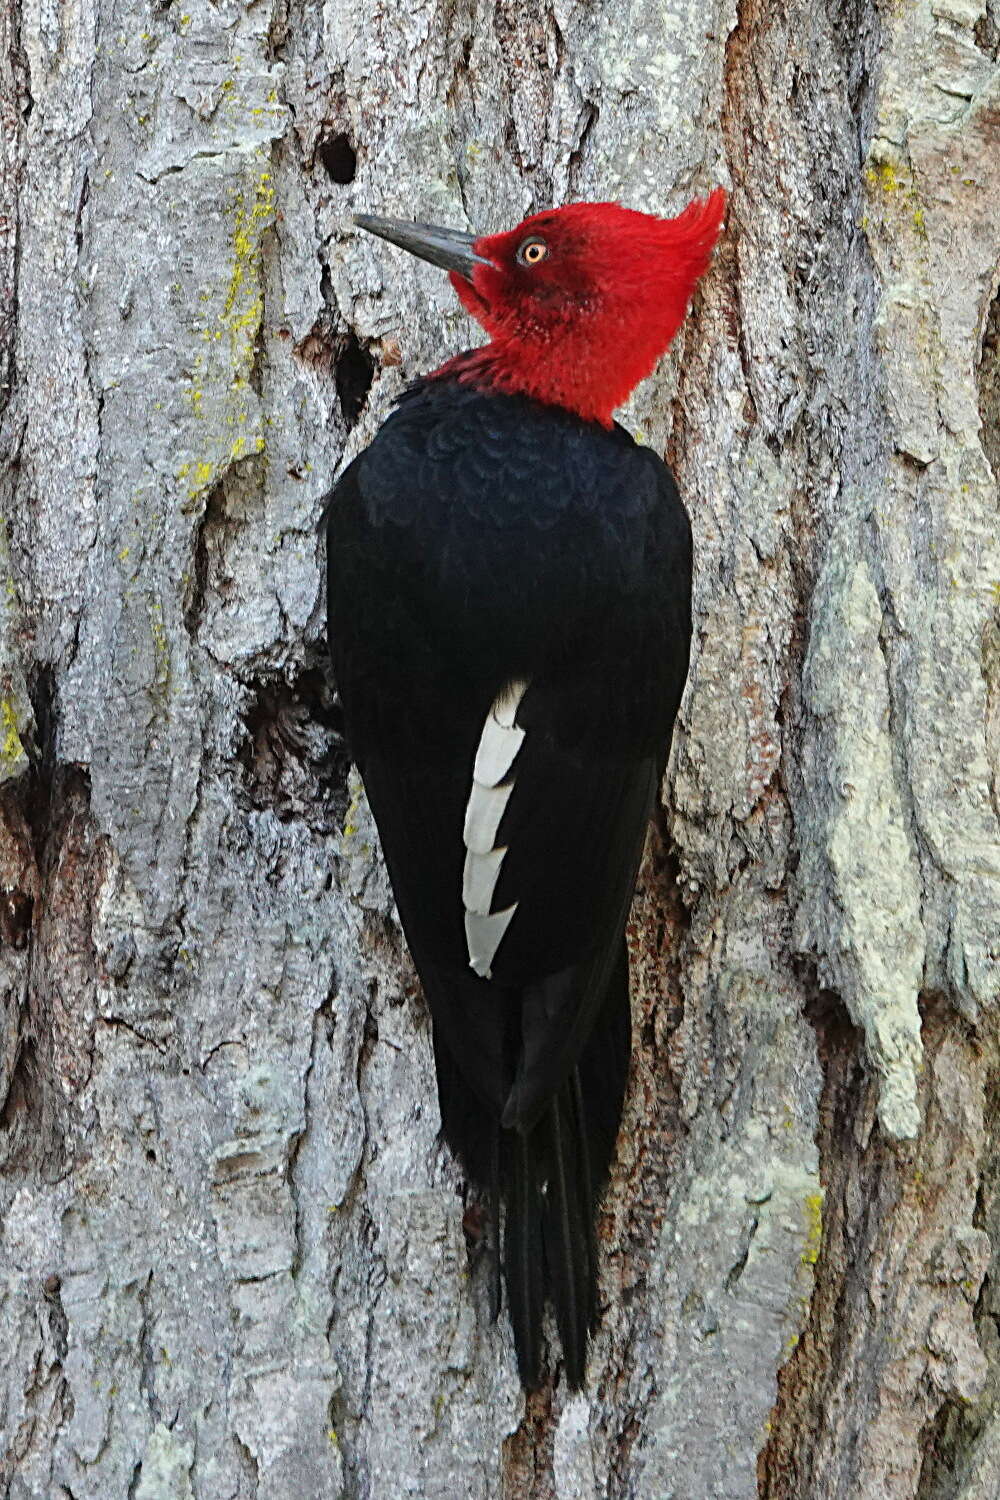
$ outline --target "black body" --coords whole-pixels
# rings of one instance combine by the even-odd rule
[[[614,1153],[631,1043],[624,929],[650,811],[660,782],[687,670],[690,636],[691,541],[689,524],[666,465],[617,426],[610,430],[524,398],[478,391],[449,378],[431,378],[416,385],[339,481],[327,510],[330,645],[351,748],[375,815],[405,934],[431,1007],[443,1133],[473,1181],[506,1206],[503,1265],[522,1381],[529,1389],[539,1381],[541,1320],[547,1295],[554,1304],[570,1385],[580,1386],[597,1308],[593,1216]],[[471,971],[463,921],[463,825],[477,747],[490,706],[512,681],[528,681],[515,721],[525,732],[497,841],[507,848],[491,910],[519,903],[486,980]]]

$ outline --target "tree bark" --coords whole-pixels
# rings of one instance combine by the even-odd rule
[[[0,13],[0,1181],[0,1492],[14,1500],[271,1500],[416,1496],[564,1500],[993,1500],[1000,1490],[1000,19],[997,0],[696,0],[410,1],[8,0]],[[325,669],[318,514],[338,466],[369,440],[403,383],[473,340],[444,277],[352,232],[348,216],[361,209],[495,231],[548,204],[589,197],[667,213],[721,180],[732,192],[723,244],[675,349],[623,416],[672,461],[696,534],[695,642],[690,681],[632,918],[635,1059],[616,1169],[599,1222],[603,1314],[585,1395],[569,1397],[557,1362],[539,1394],[521,1397],[505,1317],[490,1325],[476,1209],[440,1142],[429,1029],[361,792],[342,757]]]

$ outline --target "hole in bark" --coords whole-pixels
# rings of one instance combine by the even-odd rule
[[[272,810],[282,821],[300,820],[319,833],[330,833],[340,828],[348,804],[347,785],[349,759],[342,735],[342,715],[318,652],[315,659],[291,681],[276,677],[256,682],[251,701],[244,715],[246,738],[238,757],[243,773],[243,796],[250,807]]]
[[[345,421],[352,427],[357,421],[362,411],[375,375],[375,363],[371,354],[360,342],[352,330],[348,335],[336,362],[334,374],[338,398]]]
[[[325,138],[321,141],[318,150],[319,159],[332,181],[342,186],[353,182],[356,174],[357,160],[357,153],[348,135],[344,131]]]
[[[995,475],[1000,481],[1000,293],[992,301],[987,315],[977,376],[979,395],[979,409],[982,425],[982,446]]]

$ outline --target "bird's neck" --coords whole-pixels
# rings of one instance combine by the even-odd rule
[[[622,389],[622,377],[610,378],[607,361],[597,359],[582,341],[579,349],[560,349],[558,358],[553,358],[551,349],[530,347],[525,342],[496,339],[483,347],[461,353],[431,373],[430,379],[448,378],[481,390],[521,396],[568,411],[584,420],[598,423],[606,428],[613,427],[613,410],[626,398],[636,379]]]

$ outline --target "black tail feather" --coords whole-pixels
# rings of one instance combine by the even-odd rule
[[[548,1279],[570,1387],[577,1390],[583,1383],[590,1318],[595,1279],[589,1228],[590,1205],[585,1198],[585,1186],[580,1169],[580,1140],[574,1123],[564,1125],[559,1098],[552,1101],[546,1120],[537,1125],[534,1136],[548,1134],[542,1151],[547,1171],[546,1191],[543,1197],[542,1224]]]
[[[578,1144],[578,1167],[583,1213],[591,1272],[587,1292],[587,1326],[592,1332],[597,1322],[596,1271],[597,1257],[594,1230],[594,1217],[597,1195],[595,1188],[591,1164],[591,1152],[588,1137],[587,1120],[578,1068],[574,1068],[570,1081],[572,1105],[572,1116]]]
[[[472,1090],[437,1032],[434,1039],[444,1137],[461,1159],[471,1180],[487,1195],[492,1218],[489,1299],[491,1318],[499,1313],[501,1268],[506,1290],[521,1382],[528,1391],[537,1387],[541,1374],[542,1326],[546,1296],[552,1300],[569,1385],[577,1390],[584,1382],[588,1338],[597,1323],[595,1211],[610,1165],[620,1120],[630,1052],[630,1022],[627,961],[623,944],[609,981],[603,1005],[578,1062],[536,1123],[524,1133],[503,1129]],[[506,1214],[500,1254],[499,1217],[501,1201]]]
[[[521,1382],[526,1390],[536,1389],[540,1379],[542,1321],[545,1295],[540,1196],[529,1139],[517,1135],[511,1142],[509,1187],[504,1242],[504,1274]]]

